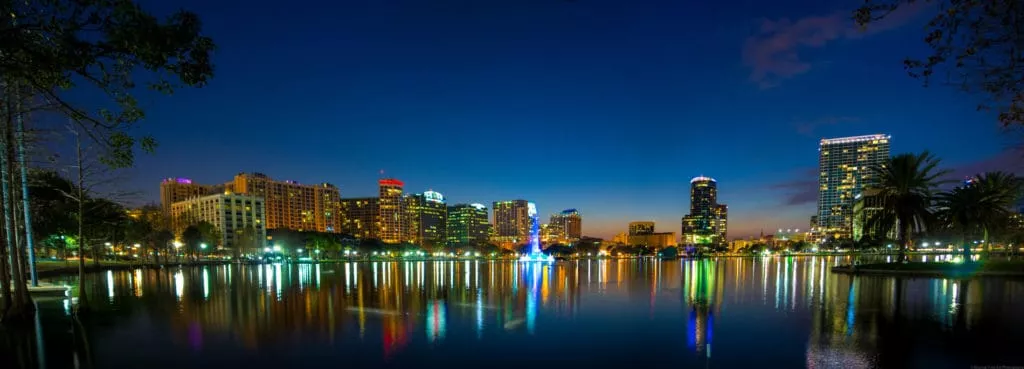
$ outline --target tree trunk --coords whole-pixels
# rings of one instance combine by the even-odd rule
[[[29,321],[33,309],[28,291],[21,248],[20,228],[18,222],[19,217],[15,216],[19,210],[16,204],[17,192],[15,187],[10,184],[14,180],[15,167],[13,146],[8,144],[12,141],[12,132],[10,120],[3,125],[3,151],[0,155],[3,161],[2,165],[3,201],[3,206],[6,211],[5,220],[11,220],[7,223],[8,249],[13,290],[11,295],[12,301],[6,312],[5,318],[12,318],[18,320]]]
[[[983,233],[983,247],[980,259],[985,261],[989,256],[990,251],[989,238],[989,231],[988,227],[983,227],[982,231]]]
[[[18,110],[15,119],[17,125],[16,130],[17,156],[20,172],[22,209],[24,218],[25,250],[27,257],[26,263],[30,274],[32,286],[38,286],[38,280],[35,268],[35,255],[32,226],[28,182],[27,166],[25,156],[25,151],[24,140],[25,132],[23,115],[20,110],[21,107],[19,99],[18,104]]]
[[[76,130],[75,134],[78,176],[77,181],[78,186],[77,190],[78,196],[78,217],[77,221],[79,244],[79,296],[78,303],[76,307],[76,314],[81,314],[89,311],[88,300],[86,288],[86,282],[84,252],[86,248],[86,240],[84,236],[84,194],[84,180],[81,138]],[[97,255],[93,255],[95,260]]]
[[[0,245],[0,317],[4,314],[11,305],[12,301],[11,296],[10,280],[9,254],[7,250],[8,246],[7,238],[5,237],[0,240],[1,244]]]
[[[964,262],[971,262],[971,241],[966,240],[969,238],[965,234],[961,239],[961,245],[964,245],[964,250],[961,251],[961,256],[964,257]]]

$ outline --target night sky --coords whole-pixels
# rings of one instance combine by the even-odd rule
[[[152,1],[143,3],[158,14],[180,7],[198,12],[219,48],[215,56],[216,76],[207,87],[143,101],[148,110],[142,133],[151,133],[162,143],[156,154],[140,158],[128,184],[145,193],[144,202],[158,202],[158,181],[166,177],[188,177],[203,183],[225,182],[243,170],[306,183],[330,182],[340,186],[342,197],[375,196],[379,172],[406,181],[406,192],[440,191],[454,204],[521,198],[536,202],[542,214],[575,207],[584,215],[584,234],[602,237],[625,231],[628,220],[655,220],[659,231],[680,231],[680,217],[687,213],[689,179],[700,174],[718,179],[720,202],[729,204],[730,238],[781,228],[806,228],[814,209],[818,141],[822,138],[877,133],[893,135],[893,153],[931,150],[959,175],[1021,162],[1008,150],[1013,140],[999,129],[992,112],[977,112],[972,97],[948,88],[924,88],[902,70],[903,57],[925,54],[922,27],[933,8],[911,8],[864,34],[848,19],[858,0],[627,1],[617,0],[387,0],[291,2],[218,0]]]

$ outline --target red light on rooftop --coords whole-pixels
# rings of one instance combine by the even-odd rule
[[[402,181],[395,179],[380,179],[379,181],[379,185],[382,186],[391,186],[404,187],[404,183]]]

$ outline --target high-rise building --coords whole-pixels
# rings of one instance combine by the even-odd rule
[[[218,194],[188,199],[173,203],[171,213],[175,229],[181,231],[186,225],[182,222],[193,223],[204,221],[210,223],[221,232],[220,246],[227,248],[233,248],[246,241],[251,244],[242,247],[252,248],[241,253],[247,253],[256,252],[266,241],[266,221],[265,202],[261,197],[236,194]]]
[[[446,220],[447,216],[447,208],[442,194],[434,191],[427,191],[422,194],[409,195],[406,199],[407,226],[409,230],[408,242],[430,248],[442,246],[447,242]]]
[[[340,209],[343,219],[340,232],[351,235],[357,238],[364,239],[377,238],[377,219],[378,199],[374,197],[368,198],[344,198],[340,199]]]
[[[379,179],[378,215],[377,228],[378,239],[386,243],[399,243],[405,240],[407,234],[406,217],[404,208],[403,193],[404,182],[391,178]]]
[[[561,242],[564,238],[564,232],[560,224],[552,222],[552,223],[541,224],[540,229],[540,242],[546,245],[551,244],[555,244]]]
[[[635,221],[629,223],[628,232],[629,236],[639,235],[650,234],[654,233],[655,225],[654,221]]]
[[[854,202],[864,189],[876,184],[878,179],[872,173],[871,168],[883,164],[890,156],[890,136],[880,134],[820,140],[819,152],[819,194],[817,204],[817,232],[841,238],[852,236]]]
[[[582,237],[582,218],[576,209],[566,209],[559,213],[553,214],[550,219],[548,227],[551,234],[557,234],[560,242],[574,242],[578,240]]]
[[[728,215],[728,206],[725,204],[716,204],[714,213],[714,217],[716,221],[716,229],[718,238],[717,240],[720,245],[727,243]]]
[[[511,200],[509,201],[499,201],[493,203],[493,213],[494,241],[498,243],[501,247],[510,248],[529,242],[531,220],[528,213],[529,203],[525,200]]]
[[[481,204],[459,204],[447,207],[447,218],[446,222],[447,240],[448,245],[452,246],[480,244],[488,242],[491,231],[491,225],[488,219],[488,212],[486,207]]]
[[[262,173],[240,173],[235,176],[233,181],[225,184],[226,190],[231,192],[264,198],[266,206],[266,229],[286,229],[302,231],[338,232],[342,221],[339,207],[340,193],[338,188],[332,184],[304,185],[294,181],[277,181]]]
[[[727,246],[727,205],[717,203],[717,181],[709,177],[700,176],[693,178],[690,182],[690,213],[682,218],[682,244],[696,246]]]
[[[162,208],[165,214],[171,214],[172,210],[172,204],[178,202],[194,198],[206,196],[225,192],[225,187],[222,185],[205,185],[194,183],[191,179],[185,178],[167,178],[162,181],[160,185],[160,196]]]

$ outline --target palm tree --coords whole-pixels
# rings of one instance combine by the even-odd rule
[[[866,221],[866,227],[882,234],[895,234],[901,250],[897,262],[907,261],[906,251],[912,243],[912,235],[926,230],[926,225],[932,216],[931,212],[933,197],[937,187],[943,182],[939,178],[945,175],[947,171],[937,169],[940,160],[926,151],[919,154],[902,154],[891,157],[880,165],[870,167],[869,171],[876,179],[876,184],[865,189],[874,192],[880,209],[873,212]]]
[[[983,244],[983,256],[988,256],[990,233],[1006,224],[1013,214],[1011,207],[1018,201],[1022,184],[1021,179],[1012,174],[1001,172],[988,172],[977,176],[965,186],[959,187],[940,195],[938,203],[938,214],[942,225],[959,233],[962,238],[964,261],[970,261],[970,247],[969,240],[981,235]]]

